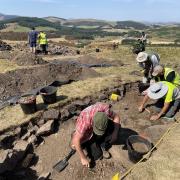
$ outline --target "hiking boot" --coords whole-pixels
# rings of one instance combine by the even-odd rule
[[[111,158],[111,154],[107,151],[103,149],[102,150],[103,154],[103,158],[106,159],[110,159]]]

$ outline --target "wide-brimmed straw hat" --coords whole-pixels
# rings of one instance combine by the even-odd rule
[[[159,83],[155,83],[151,85],[148,89],[147,94],[149,97],[149,98],[154,99],[154,100],[159,99],[165,96],[168,91],[168,86],[162,83],[163,82],[157,82]]]
[[[138,62],[143,62],[147,61],[148,55],[146,52],[141,52],[139,53],[138,54],[138,55],[136,59]]]

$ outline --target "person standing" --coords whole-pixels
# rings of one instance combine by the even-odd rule
[[[32,30],[28,33],[28,42],[30,46],[30,50],[32,54],[33,52],[35,55],[36,51],[37,41],[38,33],[33,26]]]
[[[48,46],[47,36],[45,32],[44,31],[40,31],[40,32],[38,36],[38,42],[42,50],[43,54],[47,55],[45,54],[47,54],[47,44]]]

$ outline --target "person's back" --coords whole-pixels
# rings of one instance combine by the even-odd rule
[[[29,42],[32,42],[30,43],[34,42],[35,43],[37,41],[38,33],[37,31],[33,29],[33,30],[29,32]]]
[[[36,49],[36,45],[38,34],[38,32],[34,29],[36,28],[32,28],[32,29],[28,34],[28,42],[30,46],[31,50],[31,52],[35,53]]]

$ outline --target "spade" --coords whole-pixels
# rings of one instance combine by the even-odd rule
[[[61,160],[56,164],[53,166],[53,170],[54,169],[59,172],[63,171],[68,164],[69,164],[68,161],[71,157],[71,156],[75,154],[76,150],[72,149],[71,150],[67,156],[62,160]]]

